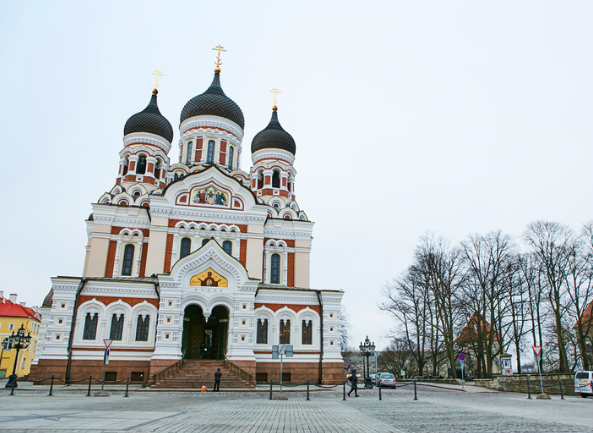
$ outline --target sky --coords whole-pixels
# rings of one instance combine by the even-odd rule
[[[593,128],[593,1],[422,1],[174,1],[36,1],[0,3],[0,75],[3,87],[0,111],[3,187],[0,217],[0,290],[32,305],[40,305],[51,286],[52,275],[81,276],[87,239],[85,224],[93,203],[115,183],[125,121],[149,103],[156,68],[166,74],[159,81],[159,107],[176,131],[170,158],[178,163],[179,115],[186,102],[210,86],[218,44],[224,47],[221,81],[225,93],[242,108],[246,121],[241,168],[249,172],[251,140],[270,120],[273,95],[268,91],[278,86],[279,119],[296,141],[296,200],[315,224],[311,266],[312,288],[344,290],[343,303],[350,317],[353,347],[368,335],[380,349],[387,345],[394,321],[379,310],[382,288],[409,267],[419,238],[430,231],[457,243],[472,235],[498,230],[519,237],[529,223],[538,219],[561,222],[577,230],[593,217],[590,189]]]

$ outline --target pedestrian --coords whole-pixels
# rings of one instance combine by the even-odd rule
[[[220,388],[220,383],[222,375],[220,368],[217,368],[217,370],[214,375],[214,388],[213,392],[219,392]]]
[[[351,380],[350,378],[351,385],[351,389],[348,393],[349,398],[350,396],[353,390],[355,393],[355,397],[359,397],[357,393],[357,383],[358,381],[356,369],[352,369],[351,374]]]
[[[200,355],[200,359],[204,359],[206,356],[207,349],[205,344],[203,343],[202,343],[199,349]]]

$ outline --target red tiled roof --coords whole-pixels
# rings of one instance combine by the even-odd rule
[[[583,325],[587,325],[587,324],[591,325],[591,321],[593,317],[593,300],[586,308],[582,316]],[[578,325],[578,322],[575,322],[574,326],[573,324],[573,329],[576,329]]]
[[[30,308],[17,304],[11,302],[7,299],[0,299],[0,317],[29,317],[36,320],[41,321],[41,315]]]
[[[491,329],[491,325],[484,319],[480,319],[478,313],[474,313],[460,334],[456,341],[458,344],[463,344],[475,341],[478,339],[477,324],[480,323],[480,327],[484,337],[490,333]],[[493,341],[499,341],[499,337],[496,332],[493,337]]]

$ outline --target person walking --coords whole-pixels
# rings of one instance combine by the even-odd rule
[[[357,393],[357,381],[358,383],[357,373],[356,369],[352,369],[351,374],[350,383],[351,381],[351,389],[348,393],[348,397],[350,397],[350,395],[352,392],[353,390],[355,393],[355,397],[359,397]]]
[[[220,383],[222,375],[220,368],[217,368],[217,370],[214,375],[214,388],[213,392],[219,392],[220,388]]]
[[[199,349],[200,359],[205,359],[207,350],[206,344],[202,343]]]

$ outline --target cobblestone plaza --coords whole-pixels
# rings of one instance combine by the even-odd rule
[[[58,389],[53,397],[47,397],[47,390],[32,390],[17,389],[14,396],[10,396],[10,391],[3,389],[0,395],[0,431],[71,432],[287,432],[431,432],[446,433],[461,432],[593,432],[592,399],[552,396],[552,400],[528,400],[524,394],[485,392],[473,388],[462,390],[418,386],[418,401],[413,400],[413,387],[384,390],[380,402],[377,390],[360,390],[361,397],[342,400],[341,388],[312,392],[308,402],[304,392],[290,392],[286,401],[270,400],[267,393],[222,392],[218,394],[145,392],[138,390],[125,399],[120,391],[112,391],[108,397],[86,397],[84,390],[66,392]]]

